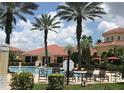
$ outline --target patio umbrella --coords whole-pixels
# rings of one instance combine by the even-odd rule
[[[114,56],[112,57],[107,57],[107,60],[119,60],[120,58]]]
[[[91,59],[98,61],[101,66],[101,57],[96,57]]]

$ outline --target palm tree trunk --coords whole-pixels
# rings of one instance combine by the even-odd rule
[[[77,37],[77,41],[78,53],[78,57],[79,69],[81,66],[81,51],[80,42],[82,31],[82,18],[81,17],[77,17],[77,24],[76,31]]]
[[[8,12],[7,11],[6,20],[6,24],[5,28],[6,38],[5,43],[10,44],[10,35],[12,31],[12,15],[13,17],[12,13]]]
[[[45,58],[46,60],[45,61],[47,67],[48,61],[48,55],[47,42],[47,38],[48,30],[44,30],[46,31],[43,33],[45,33],[44,38],[45,50]]]
[[[6,19],[5,30],[6,36],[5,43],[9,45],[10,43],[10,35],[12,31],[12,20],[13,16],[12,12],[10,12],[8,11],[6,15]],[[8,73],[9,71],[9,64],[8,66]]]
[[[10,44],[10,33],[6,33],[6,37],[5,42],[6,44]]]

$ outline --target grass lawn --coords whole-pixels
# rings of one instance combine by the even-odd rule
[[[87,87],[83,87],[80,85],[67,85],[69,86],[65,85],[64,88],[64,90],[123,90],[124,88],[124,83],[108,83],[104,84],[92,84],[85,86]],[[35,84],[33,88],[33,90],[45,90],[45,89],[47,86],[47,84]]]

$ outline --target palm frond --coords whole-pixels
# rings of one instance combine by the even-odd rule
[[[60,22],[56,22],[51,25],[56,25],[62,23]]]
[[[16,26],[16,19],[13,15],[13,21]]]
[[[22,15],[18,14],[18,17],[24,21],[27,22],[27,19]]]
[[[94,21],[96,20],[92,17],[88,16],[88,18]]]
[[[49,29],[49,30],[57,33],[57,31],[52,29]]]
[[[39,7],[36,3],[30,2],[24,2],[26,3],[22,3],[20,10],[24,11],[27,10],[37,10],[38,6]]]
[[[60,28],[60,26],[52,26],[52,28]]]
[[[57,21],[56,20],[57,15],[56,17],[56,15],[52,17],[51,15],[47,14],[43,14],[39,17],[34,18],[35,20],[36,21],[32,23],[32,24],[34,28],[33,29],[37,30],[35,29],[39,30],[37,29],[42,30],[47,30],[45,29],[52,31],[56,32],[55,31],[54,29],[56,28],[60,28],[59,24],[61,23]]]
[[[103,3],[101,2],[66,2],[65,5],[61,5],[56,8],[59,10],[59,11],[57,15],[60,16],[60,20],[61,19],[69,21],[72,20],[76,21],[78,16],[82,16],[82,19],[87,20],[87,19],[96,20],[93,18],[97,17],[102,18],[101,16],[106,14],[103,8],[102,8],[99,6]]]

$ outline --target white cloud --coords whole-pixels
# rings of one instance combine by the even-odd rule
[[[103,20],[102,18],[99,22],[100,22],[98,26],[98,30],[100,31],[104,31],[102,32],[110,30],[117,27],[124,27],[124,13],[121,11],[124,7],[124,3],[123,2],[119,3],[121,2],[115,2],[117,3],[113,2],[109,3],[111,2],[106,2],[108,3],[104,3],[102,6],[105,10],[107,13],[106,17],[105,15]]]
[[[0,43],[4,43],[5,41],[5,36],[6,36],[4,31],[2,30],[0,30]]]
[[[103,21],[98,25],[98,30],[102,31],[101,30],[107,31],[117,27],[119,26],[115,25],[117,24],[113,22]]]
[[[89,36],[93,34],[93,30],[92,32],[91,29],[87,28],[86,25],[83,25],[82,30],[82,32],[83,30],[82,35],[86,35]]]
[[[30,21],[28,20],[26,24],[24,21],[19,20],[19,22],[17,24],[17,29],[19,26],[19,28],[23,30],[21,31],[13,31],[13,33],[11,35],[11,45],[13,46],[27,50],[34,49],[34,48],[38,48],[39,46],[43,46],[42,43],[43,42],[42,37],[42,32],[38,31],[31,31],[32,26]]]
[[[49,12],[49,13],[52,17],[56,15],[57,15],[57,11],[51,11],[53,12]],[[61,20],[61,23],[59,25],[61,28],[64,27],[63,20]],[[55,21],[56,22],[60,22],[60,18],[58,16]]]
[[[106,4],[108,3],[105,3],[101,4],[101,7],[105,9],[103,10],[108,13],[110,11],[110,7]]]
[[[124,12],[121,11],[124,9],[124,2],[106,2],[108,3],[104,3],[109,7],[109,13],[114,14],[112,15],[120,16],[124,17]]]
[[[123,27],[124,27],[124,17],[119,16],[115,16],[115,19],[114,17],[112,21],[116,23],[118,26]]]

